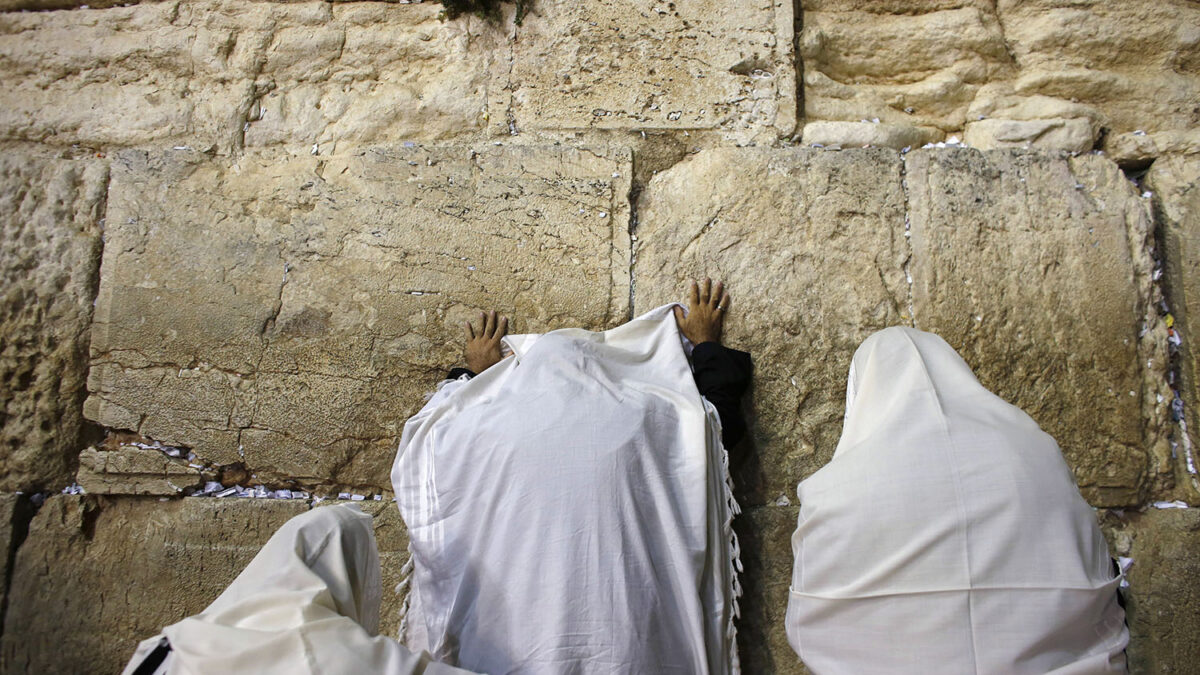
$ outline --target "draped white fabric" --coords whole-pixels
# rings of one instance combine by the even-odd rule
[[[1044,673],[1070,674],[1124,672],[1128,635],[1115,594],[1118,582],[1092,510],[1081,498],[1055,441],[1023,412],[983,388],[957,353],[938,336],[906,328],[889,328],[868,338],[854,355],[844,429],[833,460],[798,486],[801,511],[793,538],[794,568],[786,622],[790,643],[815,674],[921,673],[925,674]]]
[[[669,305],[606,332],[567,330],[505,338],[514,355],[470,380],[447,383],[405,427],[392,474],[397,499],[409,532],[414,562],[409,634],[412,646],[428,648],[437,658],[485,673],[726,673],[736,668],[731,617],[735,600],[730,500],[718,417],[697,391]]]
[[[429,661],[428,654],[415,655],[390,638],[376,635],[380,603],[380,565],[370,516],[349,505],[320,507],[291,519],[278,530],[234,582],[205,611],[165,628],[162,634],[168,638],[173,650],[157,673],[188,675],[239,673],[325,675],[375,673],[394,675],[465,675],[465,671]],[[158,635],[142,642],[123,673],[130,675],[160,640]]]

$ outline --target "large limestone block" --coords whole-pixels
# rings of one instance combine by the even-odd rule
[[[203,610],[240,573],[270,536],[286,521],[310,508],[302,500],[278,500],[191,498],[168,501],[154,499],[57,496],[49,498],[30,526],[29,536],[17,553],[2,646],[4,672],[42,672],[119,673],[138,642],[157,633],[161,627]],[[376,517],[376,535],[382,558],[385,607],[380,633],[396,635],[398,602],[391,590],[399,579],[407,544],[394,504],[371,503],[363,509]]]
[[[1006,42],[1020,71],[1012,83],[1012,96],[1021,100],[1042,96],[1087,106],[1097,111],[1105,126],[1114,134],[1138,130],[1155,131],[1195,127],[1200,121],[1200,45],[1200,5],[1184,0],[1170,0],[1163,2],[1124,2],[1120,0],[1091,0],[1083,3],[1070,0],[1002,0],[996,3]],[[999,113],[1013,101],[999,96],[994,103]]]
[[[1129,559],[1127,573],[1128,588],[1124,589],[1131,640],[1127,651],[1131,672],[1136,675],[1156,673],[1192,673],[1200,661],[1200,645],[1195,638],[1200,632],[1200,589],[1195,582],[1200,576],[1200,509],[1150,509],[1140,513],[1109,514],[1102,522],[1116,555]]]
[[[1030,414],[1060,445],[1087,499],[1097,506],[1137,505],[1169,462],[1162,421],[1166,360],[1161,330],[1141,330],[1156,322],[1151,304],[1150,214],[1147,206],[1113,163],[1093,154],[1071,159],[1045,154],[967,150],[917,151],[906,157],[913,253],[912,276],[916,327],[942,335],[965,358],[985,386]]]
[[[108,171],[102,162],[45,160],[14,152],[0,154],[0,490],[9,491],[60,487],[69,481],[80,442],[83,420],[79,411],[83,399],[87,365],[88,335],[100,256],[100,239]]]
[[[968,123],[965,128],[964,137],[965,144],[982,150],[1017,147],[1084,152],[1092,150],[1095,142],[1093,125],[1086,119],[1069,119],[1056,118],[1025,121],[990,119]]]
[[[0,96],[0,138],[93,146],[182,145],[221,151],[265,144],[323,145],[417,138],[437,138],[483,130],[490,49],[485,35],[472,40],[470,26],[485,26],[479,20],[438,21],[439,4],[222,2],[196,0],[98,9],[0,14],[0,71],[6,84]]]
[[[806,146],[849,148],[864,147],[884,147],[899,150],[905,150],[939,140],[942,135],[938,130],[932,128],[883,123],[859,122],[816,121],[804,125],[802,136],[802,144]]]
[[[487,90],[490,64],[504,49],[501,28],[470,17],[450,21],[440,20],[441,3],[401,4],[359,2],[345,4],[312,3],[323,17],[318,22],[290,21],[272,30],[263,42],[262,71],[255,80],[258,96],[248,112],[247,145],[314,143],[334,149],[340,145],[415,139],[438,139],[484,131],[486,124]]]
[[[261,483],[294,479],[306,487],[334,484],[385,489],[401,426],[461,355],[463,322],[489,307],[514,317],[513,330],[536,332],[567,326],[610,327],[626,320],[629,306],[629,152],[487,145],[480,148],[404,146],[330,158],[251,153],[232,165],[184,152],[122,154],[114,165],[101,285],[95,320],[86,416],[102,424],[193,450],[204,464],[245,463]]]
[[[1015,70],[1005,44],[1003,30],[990,0],[931,0],[909,3],[850,0],[826,0],[804,4],[800,49],[804,67],[804,108],[809,119],[855,121],[878,118],[885,123],[927,126],[955,132],[962,129],[968,109],[979,89],[992,80],[1010,78]]]
[[[904,203],[899,155],[885,150],[818,151],[813,149],[713,149],[695,155],[654,177],[640,197],[635,270],[637,312],[685,298],[686,279],[709,276],[729,282],[733,299],[725,330],[728,345],[750,351],[757,365],[751,404],[752,448],[741,449],[749,456],[740,478],[751,506],[794,495],[796,484],[830,460],[841,430],[846,376],[853,351],[873,331],[907,321],[908,292],[905,277]]]
[[[1200,485],[1197,480],[1197,450],[1200,446],[1200,352],[1195,345],[1200,336],[1200,156],[1168,157],[1157,160],[1146,174],[1145,183],[1151,191],[1166,263],[1165,278],[1169,303],[1174,317],[1174,328],[1182,335],[1179,347],[1182,380],[1177,385],[1184,403],[1187,439],[1181,431],[1176,440],[1176,466],[1177,484],[1192,501],[1200,501]]]
[[[497,86],[490,110],[492,121],[508,133],[510,121],[515,129],[718,129],[737,141],[791,135],[796,123],[796,71],[793,48],[794,3],[780,0],[666,2],[659,0],[604,0],[596,3],[571,0],[541,0],[532,4],[516,34],[507,86]]]

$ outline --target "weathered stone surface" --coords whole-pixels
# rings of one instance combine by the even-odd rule
[[[0,491],[58,488],[69,482],[80,440],[83,421],[80,411],[87,369],[87,344],[101,248],[100,235],[107,181],[107,166],[96,162],[39,159],[19,153],[0,154],[0,469]]]
[[[998,148],[1017,147],[1084,152],[1092,150],[1095,142],[1093,125],[1086,119],[1053,119],[1026,121],[991,119],[967,123],[963,139],[967,145],[984,150]]]
[[[913,251],[912,279],[916,327],[938,333],[960,352],[985,386],[1030,414],[1060,445],[1086,497],[1095,505],[1118,506],[1140,504],[1153,480],[1170,467],[1159,395],[1165,395],[1166,357],[1161,329],[1141,330],[1158,323],[1152,304],[1149,209],[1114,164],[1094,154],[1071,159],[1042,154],[965,150],[912,152],[906,159]]]
[[[1200,576],[1200,508],[1158,510],[1151,508],[1142,513],[1110,514],[1101,521],[1115,554],[1132,559],[1126,578],[1130,585],[1124,591],[1131,640],[1127,651],[1131,672],[1136,675],[1155,673],[1191,673],[1200,661],[1200,645],[1195,638],[1200,632],[1200,589],[1195,582]]]
[[[1105,145],[1107,153],[1113,160],[1123,164],[1146,166],[1156,157],[1174,154],[1186,154],[1195,155],[1200,154],[1200,127],[1186,130],[1171,130],[1148,134],[1138,131],[1110,136]]]
[[[987,0],[924,0],[904,3],[885,0],[819,0],[804,3],[801,49],[805,78],[803,98],[809,119],[854,121],[879,117],[884,122],[933,126],[948,132],[961,132],[966,124],[993,117],[1006,122],[1068,120],[1079,129],[1070,142],[1099,137],[1102,128],[1117,135],[1140,129],[1152,132],[1193,129],[1200,121],[1200,35],[1194,27],[1200,22],[1200,6],[1181,0],[1154,3]],[[1041,146],[1065,149],[1053,136],[1041,139]]]
[[[184,152],[149,155],[130,151],[114,161],[105,257],[92,341],[92,365],[85,414],[104,425],[191,449],[206,463],[245,462],[261,481],[293,477],[305,485],[332,483],[385,488],[400,426],[461,354],[463,321],[488,307],[515,317],[514,331],[542,331],[569,325],[602,328],[627,319],[629,291],[629,153],[488,145],[478,149],[407,147],[329,158],[251,154],[231,165]]]
[[[709,277],[729,281],[733,300],[726,332],[728,345],[750,350],[758,365],[752,396],[753,447],[740,477],[750,506],[794,495],[796,483],[829,461],[840,433],[847,371],[854,351],[865,336],[886,326],[907,322],[908,291],[905,279],[904,201],[899,155],[882,150],[743,149],[706,150],[655,176],[641,196],[635,269],[637,313],[685,297],[686,279]]]
[[[538,0],[515,32],[509,86],[493,89],[501,96],[490,105],[492,121],[507,133],[510,118],[518,129],[721,129],[738,141],[792,134],[796,121],[796,73],[793,50],[793,2],[778,0],[748,0],[744,2],[664,2],[660,0],[608,0],[582,3],[571,0]]]
[[[49,498],[30,526],[30,535],[16,556],[10,606],[2,641],[4,672],[61,671],[107,673],[119,672],[140,640],[153,635],[162,627],[202,610],[236,577],[280,525],[310,508],[306,501],[196,498],[173,500],[57,496]],[[384,568],[384,610],[381,634],[396,634],[398,603],[392,590],[406,557],[407,541],[394,506],[388,502],[365,502],[362,509],[376,517],[376,535]]]
[[[202,470],[189,467],[185,461],[171,459],[158,450],[132,447],[125,447],[118,450],[100,450],[94,447],[85,449],[79,456],[79,470],[75,481],[89,494],[151,495],[172,496],[181,495],[186,488],[202,487],[206,477]],[[216,477],[210,473],[208,479]]]
[[[979,89],[987,83],[1012,77],[1016,68],[1007,52],[1002,27],[990,0],[928,0],[906,3],[853,0],[827,0],[804,3],[801,45],[805,83],[803,95],[806,115],[812,120],[854,120],[880,118],[882,122],[935,127],[944,131],[956,131],[963,128],[968,108]]]
[[[1200,15],[1200,6],[1188,1],[1144,2],[1097,1],[1079,3],[1068,0],[1002,0],[997,3],[1006,43],[1020,71],[1012,82],[1012,96],[1026,101],[1040,97],[1083,105],[1095,111],[1094,116],[1113,133],[1194,128],[1200,121]],[[984,93],[977,102],[978,113],[1005,118],[1004,109],[1015,103],[1011,98]]]
[[[899,150],[907,148],[917,147],[941,139],[942,133],[935,129],[904,125],[868,122],[810,122],[803,127],[802,143],[807,146],[819,145],[826,147],[836,146],[845,148],[866,147],[885,147]]]
[[[793,558],[790,538],[797,525],[799,506],[763,506],[746,511],[734,521],[741,548],[741,558],[745,572],[740,578],[744,593],[740,601],[741,618],[738,623],[739,654],[743,673],[774,673],[782,675],[802,675],[809,673],[788,643],[785,625],[785,617],[792,575]]]
[[[169,2],[96,10],[0,14],[0,70],[7,84],[0,98],[0,138],[96,146],[175,143],[220,150],[275,143],[314,144],[412,138],[430,139],[482,131],[486,104],[487,53],[469,49],[471,19],[440,23],[438,3],[410,4],[355,3],[345,6],[322,2]]]
[[[1178,384],[1185,407],[1187,438],[1183,437],[1182,430],[1176,434],[1176,486],[1192,503],[1200,503],[1200,485],[1195,471],[1200,464],[1196,455],[1200,445],[1200,354],[1195,345],[1200,336],[1200,155],[1187,157],[1168,157],[1157,160],[1145,175],[1145,183],[1151,192],[1166,264],[1165,281],[1169,303],[1182,341],[1179,347],[1182,380]]]
[[[253,557],[268,538],[285,520],[309,508],[303,501],[188,499],[163,502],[153,499],[98,500],[91,497],[57,496],[49,498],[32,522],[29,536],[17,553],[2,645],[3,666],[7,673],[69,669],[90,672],[119,672],[139,641],[156,633],[163,626],[200,611],[213,600]]]

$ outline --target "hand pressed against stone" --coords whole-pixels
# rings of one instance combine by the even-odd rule
[[[464,353],[468,368],[477,375],[502,360],[501,339],[507,334],[508,322],[507,317],[499,316],[493,309],[486,313],[481,312],[479,319],[480,329],[476,330],[471,322],[465,322],[466,341]]]
[[[703,285],[695,281],[691,281],[689,307],[686,317],[680,306],[673,309],[680,330],[687,339],[697,345],[707,341],[720,343],[724,317],[727,312],[731,297],[724,289],[723,283],[719,281],[714,286],[710,279],[705,279]]]

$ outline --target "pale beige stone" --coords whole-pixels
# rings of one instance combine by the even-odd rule
[[[1074,152],[1086,152],[1092,150],[1095,140],[1091,122],[1086,119],[1057,119],[1027,120],[988,119],[968,123],[965,128],[964,139],[966,145],[982,150],[1017,147]]]
[[[107,241],[93,335],[87,416],[103,425],[131,430],[163,443],[192,449],[202,462],[220,465],[243,461],[261,482],[293,478],[308,486],[336,484],[385,488],[401,426],[461,355],[464,321],[492,308],[515,318],[511,330],[536,332],[566,326],[609,327],[627,320],[629,303],[629,192],[631,164],[628,152],[486,145],[481,147],[401,147],[330,158],[252,153],[231,164],[184,152],[122,154],[115,162],[109,200]]]
[[[7,84],[0,96],[0,138],[95,146],[182,145],[225,152],[250,144],[331,145],[402,139],[430,139],[479,132],[484,128],[488,51],[480,53],[487,40],[480,36],[471,47],[470,26],[484,27],[479,20],[438,21],[439,3],[404,4],[300,2],[294,3],[185,1],[91,10],[0,14],[0,70]]]
[[[1082,119],[1088,121],[1092,138],[1141,131],[1181,133],[1200,123],[1200,29],[1200,7],[1188,2],[1115,2],[936,0],[909,3],[871,0],[824,0],[803,3],[801,50],[804,74],[803,104],[808,119],[850,121],[878,118],[883,122],[936,127],[949,134],[963,132],[969,124],[992,118],[1021,122],[1067,119],[1080,129],[1065,143],[1044,139],[1041,146],[1070,150],[1083,149]]]
[[[800,52],[803,60],[805,82],[803,100],[808,119],[854,121],[877,118],[883,122],[933,127],[949,132],[961,130],[976,92],[990,81],[1012,77],[1014,65],[1006,49],[1003,31],[991,2],[968,0],[957,2],[886,3],[846,1],[805,4]]]
[[[68,483],[73,472],[74,457],[80,448],[83,420],[80,414],[87,368],[88,331],[96,289],[108,169],[102,162],[40,159],[17,151],[0,154],[0,468],[0,490],[58,489]]]
[[[88,494],[181,496],[187,488],[202,487],[206,477],[212,480],[216,475],[187,465],[186,460],[175,460],[152,448],[124,447],[118,450],[100,450],[96,448],[86,448],[79,456],[79,470],[75,480]]]
[[[249,109],[246,142],[249,146],[298,143],[317,144],[328,152],[344,145],[411,139],[438,139],[482,133],[486,126],[489,62],[505,52],[501,29],[468,16],[454,21],[439,20],[440,2],[419,4],[354,3],[330,6],[328,19],[314,25],[303,23],[283,26],[273,31],[266,43],[262,71],[256,78],[256,88],[262,92]]]
[[[1159,395],[1165,394],[1166,357],[1161,330],[1141,330],[1157,319],[1152,304],[1149,208],[1113,163],[1093,154],[1071,159],[1036,153],[964,150],[916,151],[906,157],[913,250],[913,300],[917,328],[938,333],[960,352],[985,386],[1028,413],[1058,442],[1086,498],[1097,506],[1137,505],[1170,465]]]
[[[585,2],[570,0],[538,0],[515,30],[508,86],[499,89],[489,112],[501,132],[534,129],[715,129],[738,141],[765,140],[792,134],[796,123],[796,72],[793,49],[793,2],[781,0],[662,2],[652,0]]]
[[[1141,130],[1128,133],[1114,135],[1107,138],[1105,149],[1110,158],[1122,164],[1147,165],[1157,157],[1177,154],[1200,155],[1200,127],[1184,130],[1169,130],[1148,134]]]
[[[1177,461],[1175,465],[1176,485],[1181,495],[1196,503],[1200,503],[1200,485],[1195,470],[1200,464],[1197,452],[1200,448],[1200,352],[1196,347],[1196,340],[1200,338],[1200,154],[1187,157],[1179,156],[1159,158],[1145,175],[1145,184],[1152,194],[1165,263],[1165,282],[1176,329],[1181,336],[1180,355],[1180,380],[1177,384],[1185,405],[1187,439],[1181,429],[1175,431]]]
[[[997,5],[1007,44],[1020,70],[1012,85],[1020,97],[1043,95],[1088,106],[1098,111],[1111,134],[1140,130],[1155,131],[1195,127],[1200,121],[1200,37],[1200,6],[1191,2],[1137,2],[1099,1],[1080,3],[1064,0],[1001,0]]]
[[[175,500],[51,496],[31,524],[29,536],[17,553],[4,635],[0,643],[5,672],[61,671],[119,673],[139,641],[155,634],[163,627],[202,610],[236,577],[276,529],[292,517],[308,510],[309,505],[301,500],[187,498]],[[373,501],[362,506],[376,518],[376,535],[384,570],[384,607],[380,633],[396,635],[399,599],[392,591],[407,555],[407,540],[393,504]]]
[[[854,148],[859,147],[885,147],[899,150],[918,147],[941,139],[942,133],[935,129],[895,124],[864,122],[828,122],[818,121],[805,124],[802,136],[802,144],[808,146],[818,145],[826,147]]]
[[[1194,637],[1200,633],[1200,589],[1194,581],[1200,576],[1200,509],[1159,509],[1151,507],[1143,512],[1110,513],[1101,522],[1116,555],[1131,559],[1126,578],[1130,586],[1122,591],[1126,599],[1127,620],[1131,637],[1127,652],[1131,673],[1190,673],[1200,661],[1200,644]]]
[[[750,351],[758,365],[751,400],[752,440],[741,450],[748,458],[738,477],[748,505],[770,503],[782,496],[794,496],[796,483],[829,461],[841,430],[847,368],[858,343],[875,330],[907,321],[908,291],[903,268],[909,253],[904,238],[904,201],[899,154],[883,150],[743,149],[705,150],[655,176],[640,197],[635,269],[636,312],[685,298],[686,279],[710,277],[728,281],[733,299],[725,331],[728,345]]]

